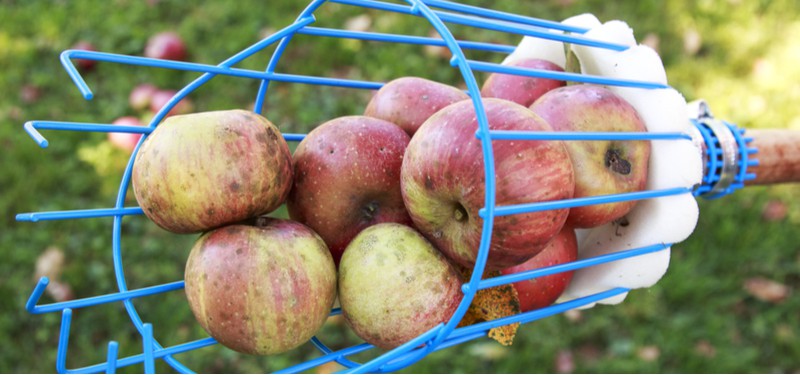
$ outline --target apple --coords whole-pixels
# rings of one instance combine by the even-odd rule
[[[538,99],[530,108],[549,123],[556,131],[593,132],[647,132],[646,127],[635,109],[625,100],[602,86],[581,84],[569,86],[550,91]],[[575,171],[576,181],[575,198],[641,191],[646,187],[650,150],[650,143],[646,141],[570,141],[566,143]],[[637,201],[624,201],[621,202],[571,208],[566,224],[578,228],[591,228],[619,219],[631,210]]]
[[[143,110],[149,108],[153,97],[155,93],[160,90],[154,85],[147,83],[143,83],[138,85],[132,89],[129,95],[129,106],[135,110]]]
[[[428,241],[413,228],[398,223],[383,223],[369,227],[358,234],[344,252],[339,267],[338,294],[343,316],[346,322],[356,334],[367,342],[383,349],[390,349],[403,344],[441,323],[448,322],[463,298],[460,275],[441,253]]]
[[[478,213],[485,205],[486,183],[481,141],[475,137],[478,126],[475,109],[471,99],[446,106],[423,124],[411,140],[405,154],[401,174],[401,186],[404,201],[416,228],[453,261],[471,269],[475,263],[483,230],[483,220]],[[572,198],[574,187],[573,169],[565,145],[560,141],[494,141],[496,205],[500,206],[559,200]],[[539,253],[561,229],[567,217],[569,209],[559,209],[495,217],[488,259],[486,263],[487,270],[499,270],[522,263]],[[551,131],[550,126],[526,107],[503,99],[483,98],[483,103],[491,130]]]
[[[518,282],[512,284],[518,294],[521,312],[526,312],[552,305],[560,297],[571,281],[574,271],[568,271]],[[538,254],[524,263],[504,269],[500,274],[507,275],[547,267],[564,264],[576,261],[578,256],[578,248],[575,230],[565,225],[557,236],[551,240],[545,248]]]
[[[162,109],[178,92],[174,90],[157,90],[150,96],[150,110],[155,113]],[[165,117],[176,115],[192,113],[194,107],[193,102],[188,98],[183,98],[167,113]]]
[[[556,88],[565,86],[566,82],[562,80],[558,80],[509,74],[492,73],[484,83],[481,90],[481,96],[486,97],[505,99],[527,107],[546,92]],[[541,59],[529,58],[512,62],[509,66],[514,67],[547,70],[558,72],[564,72],[564,69],[552,62]]]
[[[383,222],[393,222],[411,225],[411,220],[405,208],[400,190],[400,171],[405,150],[410,138],[402,129],[390,122],[365,116],[345,116],[328,121],[314,129],[298,144],[293,156],[294,184],[287,201],[289,217],[310,226],[325,240],[337,264],[350,240],[366,227]]]
[[[168,117],[145,138],[134,161],[132,180],[135,196],[145,215],[162,228],[177,233],[188,233],[204,231],[271,212],[285,202],[292,184],[291,153],[278,128],[265,118],[255,113],[242,110],[223,110]]]
[[[202,235],[192,247],[185,269],[185,291],[191,309],[199,324],[222,345],[239,352],[260,355],[277,354],[293,349],[306,342],[321,328],[331,311],[336,295],[337,274],[333,261],[323,241],[311,229],[296,222],[260,217],[254,225],[231,225],[215,229]]]
[[[412,136],[423,122],[440,109],[450,104],[470,98],[465,92],[449,85],[418,77],[402,77],[389,82],[376,92],[366,107],[363,115],[382,119],[396,124]]]
[[[97,61],[93,60],[83,59],[75,59],[75,64],[78,69],[85,72],[91,71],[95,68]],[[90,42],[85,40],[81,40],[74,44],[71,49],[89,51],[96,51],[94,44]]]
[[[186,47],[182,39],[177,33],[170,31],[165,31],[151,36],[146,43],[144,51],[144,56],[150,58],[170,60],[177,60],[182,61],[186,59],[187,52]]]
[[[118,148],[128,152],[132,152],[142,136],[142,134],[133,133],[111,132],[106,134],[110,143]],[[143,126],[143,125],[138,118],[131,116],[125,116],[117,119],[112,123],[113,125],[136,126]]]

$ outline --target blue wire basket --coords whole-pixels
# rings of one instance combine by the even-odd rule
[[[482,280],[495,216],[633,200],[641,200],[689,193],[710,198],[718,198],[744,186],[744,182],[755,177],[746,170],[757,163],[752,157],[756,150],[747,146],[750,141],[738,127],[714,119],[706,109],[693,120],[696,133],[617,133],[507,132],[489,130],[474,72],[501,73],[604,85],[651,89],[670,88],[661,83],[512,67],[499,64],[466,59],[465,49],[509,54],[515,46],[457,40],[445,24],[454,24],[616,51],[626,50],[626,46],[591,39],[582,35],[588,30],[560,23],[440,0],[407,0],[408,5],[370,0],[312,0],[292,24],[259,41],[216,66],[83,50],[66,50],[60,60],[86,100],[94,95],[71,60],[80,59],[201,73],[200,77],[184,87],[158,112],[147,127],[53,121],[28,121],[23,128],[43,148],[49,144],[38,130],[139,133],[144,135],[136,147],[123,175],[114,208],[17,214],[17,221],[65,220],[104,217],[113,217],[112,252],[118,292],[99,296],[43,305],[37,304],[50,281],[43,277],[35,287],[25,308],[32,314],[62,313],[56,368],[61,373],[110,373],[121,367],[142,364],[146,373],[154,373],[156,361],[163,361],[178,372],[192,373],[190,368],[173,357],[177,354],[215,345],[213,337],[166,347],[153,338],[153,326],[141,319],[135,303],[137,299],[184,289],[184,282],[180,281],[132,290],[127,287],[121,254],[122,220],[127,216],[144,214],[140,207],[124,207],[135,155],[143,141],[177,103],[218,75],[260,80],[254,108],[258,111],[263,107],[272,81],[371,90],[380,89],[384,83],[278,73],[274,69],[296,34],[314,36],[445,47],[452,53],[451,66],[460,72],[477,113],[479,126],[476,137],[481,140],[486,179],[484,208],[479,212],[484,221],[480,247],[471,279],[463,285],[464,298],[452,318],[399,347],[380,354],[365,363],[355,363],[349,357],[374,348],[366,343],[332,351],[318,336],[310,340],[322,354],[316,358],[284,369],[279,372],[302,372],[333,361],[345,367],[345,372],[393,372],[413,364],[432,352],[486,336],[490,329],[513,323],[527,323],[627,293],[628,288],[615,288],[532,311],[464,327],[457,327],[478,290],[635,257],[668,249],[672,245],[660,243],[580,260],[566,264]],[[701,185],[508,206],[497,206],[495,202],[495,178],[492,140],[684,140],[694,140],[703,151],[705,175]],[[104,304],[122,304],[142,338],[143,348],[140,354],[118,359],[118,343],[109,341],[106,362],[75,369],[66,369],[67,350],[73,310]],[[315,12],[328,2],[420,17],[428,21],[441,38],[377,33],[313,27]],[[238,63],[274,45],[272,58],[264,71],[235,68]],[[283,134],[288,142],[300,142],[306,134]],[[335,308],[330,315],[342,313]]]

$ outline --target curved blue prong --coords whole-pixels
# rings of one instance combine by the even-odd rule
[[[34,314],[36,310],[36,306],[46,288],[49,283],[49,279],[46,277],[41,277],[38,283],[31,294],[26,304],[26,309],[29,313]]]
[[[60,58],[62,64],[65,68],[68,74],[78,88],[82,95],[86,100],[90,100],[93,98],[93,94],[72,61],[71,58],[79,58],[84,59],[91,58],[91,54],[81,50],[66,50],[61,53]],[[80,57],[84,54],[88,54],[89,56]]]
[[[29,135],[39,146],[43,148],[47,148],[49,144],[48,142],[36,129],[32,121],[27,121],[23,126],[24,129]]]
[[[151,323],[144,323],[143,326],[143,343],[144,365],[144,373],[151,374],[155,373],[155,368],[153,348],[153,329]]]
[[[115,341],[110,341],[108,345],[106,374],[112,374],[116,372],[117,365],[118,349],[118,343]]]
[[[62,311],[62,321],[60,330],[60,334],[58,342],[57,353],[56,369],[58,373],[67,373],[68,371],[66,367],[66,360],[72,314],[72,310],[67,308]]]

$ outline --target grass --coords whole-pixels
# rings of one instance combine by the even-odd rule
[[[111,256],[110,218],[31,223],[15,221],[16,213],[109,207],[114,204],[127,155],[107,145],[104,134],[47,131],[50,147],[41,150],[25,134],[21,125],[28,120],[106,122],[131,113],[126,94],[138,83],[151,82],[161,87],[179,89],[198,74],[102,63],[86,77],[97,98],[83,101],[58,62],[58,54],[81,39],[92,41],[100,51],[139,55],[149,34],[174,29],[188,42],[192,61],[215,64],[292,21],[305,4],[295,1],[186,2],[166,1],[53,2],[1,0],[0,7],[0,137],[0,253],[0,302],[0,372],[54,372],[60,314],[31,315],[23,308],[33,286],[36,258],[49,247],[60,248],[66,258],[60,279],[71,286],[77,299],[114,292],[117,288]],[[655,287],[633,291],[620,306],[600,306],[575,315],[559,315],[522,326],[514,345],[507,349],[485,339],[436,352],[404,371],[457,373],[558,372],[571,363],[575,372],[642,372],[751,373],[800,371],[800,300],[796,296],[800,280],[800,189],[795,185],[749,188],[715,201],[700,201],[701,218],[692,237],[673,248],[669,271]],[[800,10],[793,1],[671,1],[608,2],[538,1],[498,2],[471,0],[472,4],[555,20],[590,11],[602,20],[623,19],[634,28],[638,39],[656,40],[672,85],[690,99],[706,98],[719,116],[749,128],[800,128],[800,74],[799,61]],[[392,46],[298,36],[281,61],[278,71],[380,81],[414,74],[458,85],[462,80],[443,55],[412,46]],[[193,237],[167,234],[140,216],[123,220],[123,259],[128,287],[138,288],[182,279],[183,266]],[[285,132],[305,132],[325,119],[362,112],[368,92],[275,83],[264,112]],[[104,361],[108,340],[120,342],[120,357],[141,353],[141,341],[121,303],[75,310],[67,364],[70,369]],[[307,345],[284,356],[245,357],[217,345],[175,356],[195,370],[206,372],[272,372],[318,355]],[[134,301],[144,321],[153,323],[156,339],[166,346],[206,337],[191,316],[182,293],[174,292]],[[405,16],[329,5],[318,11],[318,26],[342,27],[346,20],[366,13],[374,31],[429,35],[424,22]],[[190,96],[199,110],[251,107],[257,82],[219,76]],[[761,301],[743,287],[747,281],[758,276],[772,280],[795,292],[781,302]],[[358,342],[340,320],[333,319],[320,336],[338,348]],[[515,43],[514,39],[502,34],[453,26],[455,35],[468,39]],[[268,64],[270,49],[242,63],[241,68],[261,70]],[[766,221],[762,211],[775,201],[787,208],[785,216]],[[36,100],[24,100],[22,92],[33,87],[40,93]],[[140,365],[119,370],[141,373]],[[478,54],[474,57],[497,60],[499,56]],[[157,371],[172,371],[159,360]]]

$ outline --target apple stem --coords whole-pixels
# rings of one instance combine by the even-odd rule
[[[605,165],[613,171],[623,175],[627,175],[631,173],[631,163],[628,161],[622,158],[618,150],[614,149],[610,149],[606,152],[605,159]]]
[[[454,217],[456,221],[461,222],[466,221],[468,217],[468,215],[466,209],[461,204],[457,204],[454,211]]]

